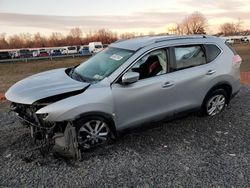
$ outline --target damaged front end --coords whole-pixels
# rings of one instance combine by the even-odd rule
[[[15,103],[11,103],[11,110],[15,112],[17,116],[20,120],[23,125],[29,126],[31,133],[31,137],[34,139],[35,143],[42,143],[41,148],[44,152],[44,148],[50,148],[48,152],[52,151],[54,154],[69,158],[81,159],[81,153],[78,144],[75,127],[73,126],[72,122],[50,122],[44,120],[48,114],[36,114],[37,111],[46,106],[41,104],[31,105],[21,104]],[[43,142],[37,142],[41,140]]]

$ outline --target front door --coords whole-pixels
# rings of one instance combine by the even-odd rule
[[[136,83],[125,85],[119,82],[112,85],[112,91],[114,100],[115,108],[115,114],[118,128],[120,129],[124,128],[147,121],[152,120],[159,118],[167,113],[172,114],[175,108],[175,103],[176,99],[175,94],[175,87],[174,82],[168,74],[168,62],[167,64],[168,59],[166,53],[166,49],[161,49],[150,52],[134,64],[128,71],[135,71],[140,73],[140,79]]]

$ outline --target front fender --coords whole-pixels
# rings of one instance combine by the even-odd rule
[[[43,108],[42,108],[35,113],[40,114],[48,114],[48,115],[45,119],[45,121],[61,122],[62,121],[74,120],[76,118],[81,114],[92,112],[101,112],[103,113],[112,115],[114,111],[114,107],[113,102],[112,95],[110,87],[101,87],[99,88],[90,86],[84,93],[64,99],[57,102],[51,104]]]

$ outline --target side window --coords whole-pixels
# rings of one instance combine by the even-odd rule
[[[216,58],[221,52],[221,51],[216,45],[210,44],[205,44],[204,46],[206,51],[207,63],[212,62],[215,58],[216,60]]]
[[[172,67],[171,65],[171,70],[174,71],[184,69],[191,67],[197,66],[201,65],[206,64],[206,60],[204,52],[201,46],[197,45],[193,45],[195,46],[186,46],[174,47],[175,61],[174,60]]]
[[[138,79],[143,79],[155,76],[160,75],[167,73],[167,59],[166,50],[164,49],[159,49],[161,50],[156,50],[151,52],[144,56],[132,66],[132,67],[129,71],[137,72],[140,74],[140,78]]]

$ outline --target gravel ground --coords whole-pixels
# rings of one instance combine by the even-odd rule
[[[85,153],[82,162],[62,159],[57,159],[50,155],[44,157],[36,150],[32,151],[35,147],[30,140],[29,135],[29,130],[21,126],[16,120],[13,115],[7,113],[7,103],[0,103],[0,185],[10,187],[49,187],[53,186],[58,187],[155,187],[250,187],[250,86],[244,85],[237,97],[231,103],[223,113],[215,117],[199,117],[195,114],[176,120],[169,122],[162,122],[153,124],[150,128],[138,129],[130,133],[125,134],[113,144]]]

